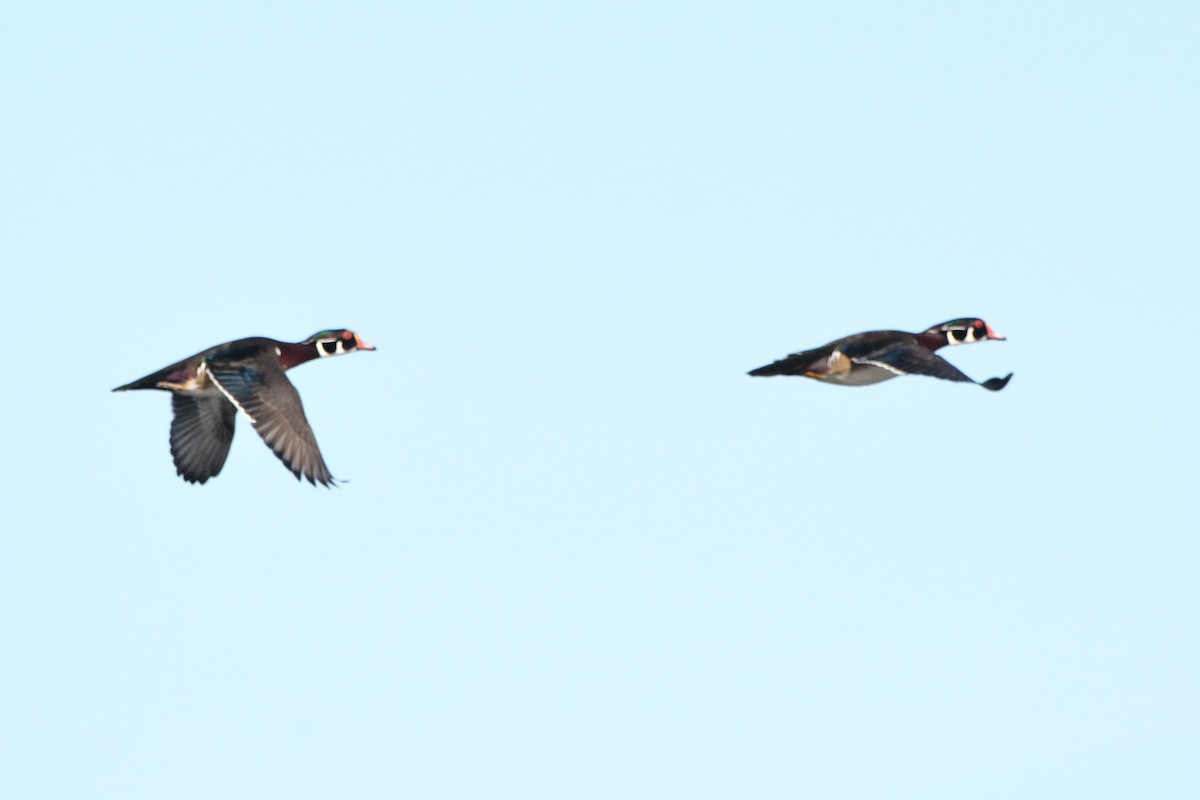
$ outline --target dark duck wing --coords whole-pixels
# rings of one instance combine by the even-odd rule
[[[208,369],[210,378],[232,403],[244,412],[263,440],[277,456],[297,477],[327,486],[332,485],[334,480],[321,456],[315,436],[306,418],[299,393],[287,378],[275,352],[263,351],[223,358],[220,354],[209,361]]]
[[[227,458],[234,433],[236,408],[222,393],[172,393],[173,416],[170,433],[170,448],[178,474],[188,482],[202,484],[219,473]]]
[[[899,375],[924,375],[951,381],[975,383],[991,391],[998,391],[1006,385],[1012,374],[1002,378],[993,378],[981,383],[969,377],[952,364],[920,344],[914,338],[889,341],[883,344],[871,341],[851,342],[840,347],[841,352],[855,363],[873,365],[893,372]]]

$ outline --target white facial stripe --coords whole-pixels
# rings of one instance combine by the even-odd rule
[[[954,345],[959,344],[980,342],[988,339],[987,329],[972,325],[964,329],[948,329],[947,331],[949,344]],[[957,334],[963,338],[955,338]]]
[[[341,355],[351,351],[347,348],[347,342],[340,338],[335,340],[327,339],[317,341],[317,351],[321,357]],[[335,349],[331,351],[326,348],[331,343]]]

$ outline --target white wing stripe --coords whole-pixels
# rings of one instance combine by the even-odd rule
[[[868,359],[854,359],[855,363],[872,365],[901,376],[909,374],[889,364],[874,360]]]
[[[256,424],[256,420],[219,381],[210,371],[209,378],[212,382],[239,411],[244,414],[251,424]]]

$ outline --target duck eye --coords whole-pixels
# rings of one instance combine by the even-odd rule
[[[335,341],[325,341],[321,343],[321,347],[324,349],[325,353],[331,355],[337,353],[338,343]]]

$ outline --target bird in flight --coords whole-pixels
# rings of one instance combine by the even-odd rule
[[[838,339],[820,347],[796,353],[749,372],[749,376],[797,375],[841,385],[857,386],[873,384],[899,376],[913,374],[930,376],[952,381],[975,383],[991,391],[1001,391],[1012,377],[1012,372],[1002,378],[992,378],[982,382],[975,381],[935,352],[942,347],[991,340],[1005,340],[1004,336],[995,333],[987,323],[977,318],[958,318],[932,327],[920,333],[889,330],[863,332]]]
[[[349,329],[323,330],[298,343],[289,343],[263,337],[245,338],[212,347],[112,391],[155,389],[171,392],[173,415],[170,432],[170,446],[177,473],[187,482],[203,484],[221,471],[233,440],[235,415],[240,410],[268,446],[298,479],[305,478],[312,484],[332,485],[334,480],[321,455],[312,430],[306,418],[299,393],[285,375],[286,370],[314,359],[376,349]]]

